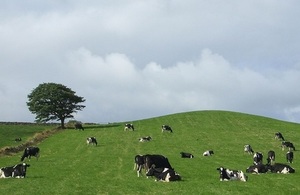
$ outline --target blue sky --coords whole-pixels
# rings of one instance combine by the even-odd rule
[[[27,95],[41,83],[50,82],[60,83],[70,88],[86,99],[84,110],[75,114],[75,119],[84,122],[110,122],[136,120],[180,112],[199,110],[227,110],[259,115],[294,122],[300,122],[300,88],[296,86],[300,81],[300,27],[298,23],[300,1],[293,0],[279,1],[261,0],[245,1],[231,0],[227,1],[215,0],[210,1],[204,0],[157,0],[85,1],[74,0],[58,1],[49,0],[39,1],[35,0],[27,1],[5,0],[0,2],[0,94],[1,106],[0,121],[34,121],[35,116],[30,113],[26,105]]]

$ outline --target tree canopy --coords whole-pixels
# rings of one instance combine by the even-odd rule
[[[36,122],[46,122],[56,120],[61,122],[61,128],[65,128],[64,124],[66,118],[74,118],[73,113],[82,110],[85,106],[79,104],[85,102],[85,98],[81,97],[74,94],[76,93],[69,88],[61,84],[51,83],[43,83],[34,89],[28,96],[28,100],[27,105],[32,113],[36,115]]]

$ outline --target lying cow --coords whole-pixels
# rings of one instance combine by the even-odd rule
[[[244,152],[247,152],[249,154],[253,154],[254,152],[251,146],[251,145],[248,144],[244,146]]]
[[[75,126],[75,130],[78,130],[76,129],[80,130],[84,130],[84,129],[81,123],[75,123],[74,128]]]
[[[25,163],[21,163],[16,165],[8,167],[4,167],[0,168],[0,178],[25,178],[26,176],[27,167],[31,166],[30,165]]]
[[[246,182],[248,180],[248,176],[245,175],[243,171],[237,170],[231,170],[223,167],[220,167],[216,169],[219,170],[220,176],[220,181],[228,181],[235,180],[242,181]]]
[[[97,141],[96,137],[88,137],[86,141],[87,145],[91,144],[97,146]]]
[[[253,165],[249,166],[246,170],[247,173],[258,174],[263,173],[267,173],[269,169],[269,166],[267,165],[259,164],[257,165]]]
[[[137,176],[139,177],[141,173],[141,171],[144,167],[145,162],[144,160],[144,156],[142,155],[136,155],[134,159],[134,170],[137,170]]]
[[[255,152],[253,156],[253,164],[255,165],[262,164],[263,160],[263,154],[260,152]]]
[[[275,139],[277,139],[283,141],[285,140],[283,136],[280,132],[276,132],[278,133],[275,133]]]
[[[274,164],[275,160],[275,152],[271,150],[271,151],[268,152],[267,163],[269,165],[270,165]]]
[[[204,156],[211,156],[215,153],[211,150],[208,150],[204,152],[203,155]]]
[[[133,124],[128,124],[130,123],[126,124],[125,123],[124,131],[129,130],[130,130],[134,131],[134,127]]]
[[[284,148],[289,148],[289,152],[292,148],[295,152],[295,148],[292,142],[284,141],[282,143],[282,150],[286,149]]]
[[[177,181],[181,180],[181,176],[176,172],[172,169],[168,168],[156,168],[152,167],[147,171],[146,176],[155,176],[156,178],[155,182],[156,181],[162,181],[164,182]]]
[[[24,152],[21,158],[21,161],[24,161],[25,158],[31,159],[31,156],[35,156],[37,160],[38,160],[38,159],[40,155],[40,149],[37,147],[29,147],[25,148]]]
[[[180,152],[181,158],[194,158],[194,156],[190,153],[184,152]]]
[[[167,131],[169,131],[171,134],[173,132],[172,128],[168,125],[162,125],[162,132]]]
[[[275,163],[274,165],[270,165],[270,167],[269,168],[272,173],[283,173],[281,174],[295,173],[295,169],[288,165],[280,163]]]
[[[294,155],[292,151],[288,151],[286,154],[286,158],[287,162],[292,163],[293,161]]]
[[[153,138],[150,136],[146,136],[148,137],[143,137],[139,138],[139,142],[147,142],[151,140]]]
[[[19,137],[20,138],[15,138],[14,142],[15,140],[15,142],[19,142],[23,140]]]

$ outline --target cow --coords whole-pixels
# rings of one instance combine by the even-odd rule
[[[284,137],[283,136],[280,132],[276,132],[278,133],[275,133],[275,139],[282,140],[280,141],[285,141]]]
[[[40,149],[37,147],[29,147],[25,148],[24,152],[21,158],[21,161],[24,161],[25,158],[31,159],[31,156],[35,156],[37,160],[38,160],[38,159],[40,156]]]
[[[289,148],[289,152],[292,148],[294,151],[296,150],[292,142],[284,141],[283,141],[281,146],[283,151],[285,147],[286,148]]]
[[[253,156],[253,162],[254,160],[253,164],[255,165],[262,164],[263,160],[263,154],[260,152],[255,152]]]
[[[0,168],[0,178],[25,178],[26,176],[27,167],[31,166],[30,165],[25,163],[21,163],[16,165],[8,167],[4,167]]]
[[[146,173],[146,176],[155,176],[156,178],[155,182],[156,181],[162,181],[164,182],[177,181],[181,180],[181,176],[176,172],[172,169],[168,168],[156,168],[152,166]]]
[[[171,134],[173,132],[172,128],[168,125],[162,125],[162,132],[167,131],[169,131]]]
[[[134,127],[133,124],[130,124],[129,123],[125,124],[125,126],[124,131],[129,130],[130,130],[134,131]]]
[[[275,152],[272,150],[268,152],[267,163],[269,165],[270,165],[274,164],[275,160]]]
[[[203,155],[204,156],[211,156],[215,153],[211,150],[208,150],[204,152]]]
[[[283,173],[281,174],[295,173],[295,169],[288,165],[280,163],[275,163],[274,165],[270,165],[270,166],[269,170],[273,173]]]
[[[139,177],[141,173],[142,168],[144,168],[145,161],[144,160],[144,156],[142,155],[136,155],[134,159],[134,170],[137,170],[137,176]]]
[[[150,136],[145,136],[147,137],[143,137],[139,138],[139,142],[146,142],[151,141],[152,137]]]
[[[184,152],[180,152],[181,156],[181,158],[195,158],[193,157],[195,156],[190,153]]]
[[[96,137],[88,137],[86,141],[87,145],[91,144],[97,146],[97,141]]]
[[[76,129],[80,130],[84,130],[84,129],[81,123],[75,123],[74,128],[75,126],[75,130],[78,130]]]
[[[236,180],[246,182],[248,180],[248,176],[244,174],[244,172],[240,170],[232,170],[222,167],[217,168],[218,172],[219,170],[220,177],[220,181],[227,181]]]
[[[287,162],[292,163],[293,163],[293,161],[294,155],[292,151],[288,151],[286,154],[286,158]]]
[[[251,146],[251,145],[248,144],[244,146],[244,152],[247,152],[249,154],[253,154],[254,152]]]
[[[21,137],[17,138],[16,137],[14,141],[16,142],[18,142],[22,141]]]
[[[249,166],[246,170],[247,173],[258,174],[263,173],[267,173],[269,169],[269,166],[267,165],[259,164],[257,165],[253,165]]]
[[[148,154],[144,155],[144,167],[146,171],[147,172],[153,165],[156,168],[166,168],[173,169],[168,160],[165,156],[157,154]]]

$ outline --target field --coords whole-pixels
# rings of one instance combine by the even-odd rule
[[[220,182],[217,167],[222,166],[228,168],[244,170],[253,162],[251,156],[243,152],[243,146],[250,143],[254,150],[262,152],[266,155],[269,150],[274,150],[276,154],[276,162],[285,163],[285,151],[281,150],[280,141],[274,139],[274,133],[280,131],[286,139],[294,143],[298,150],[300,135],[300,125],[259,116],[233,112],[219,111],[198,111],[170,115],[135,121],[131,121],[135,126],[136,131],[124,131],[124,123],[85,126],[85,131],[80,131],[71,129],[61,130],[38,144],[41,150],[41,156],[38,161],[34,158],[27,162],[31,165],[27,171],[27,177],[23,179],[0,179],[0,194],[127,194],[243,194],[300,194],[300,188],[300,164],[298,151],[294,151],[295,156],[293,166],[296,170],[296,174],[273,174],[249,175],[249,182]],[[162,154],[168,157],[171,164],[182,177],[182,181],[173,183],[155,182],[154,178],[138,177],[133,168],[135,154]],[[23,134],[28,137],[28,131],[23,131],[16,126],[9,135],[4,136],[7,130],[0,125],[1,135],[0,141],[2,142],[10,136],[9,140],[14,139],[16,135]],[[14,155],[0,157],[0,167],[17,164],[20,160],[21,152]],[[85,139],[90,136],[95,136],[98,141],[98,146],[86,145]],[[181,159],[179,153],[183,151],[194,154],[195,159]],[[160,128],[162,124],[169,124],[173,129],[174,133],[162,132]],[[153,140],[146,143],[140,143],[137,139],[143,136],[151,136]],[[211,157],[203,157],[202,153],[209,149],[214,150],[215,155]],[[45,126],[41,126],[40,131],[45,130]],[[10,141],[12,146],[16,143]],[[37,130],[32,130],[33,135]]]

